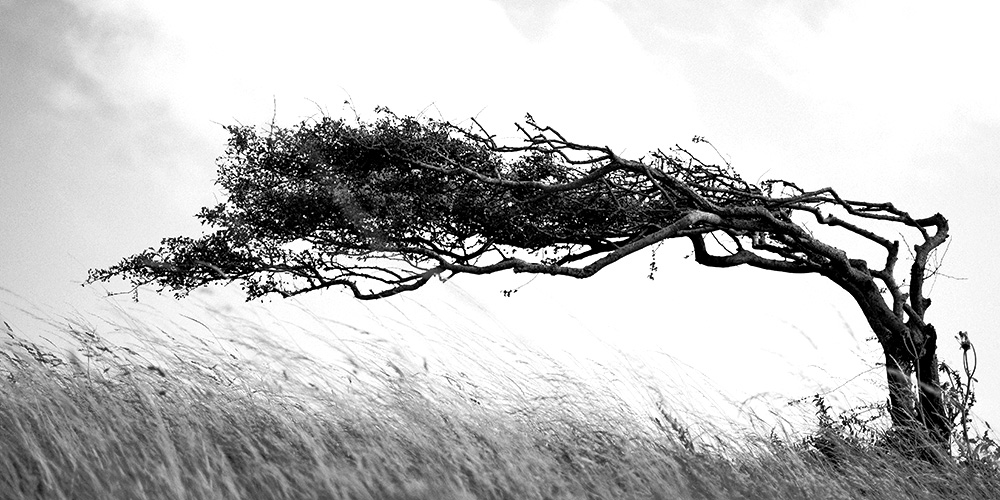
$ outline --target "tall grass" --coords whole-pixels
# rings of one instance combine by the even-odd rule
[[[103,318],[99,328],[80,318],[58,321],[58,329],[76,345],[69,355],[33,342],[25,332],[10,332],[0,359],[0,498],[145,499],[494,499],[713,499],[717,498],[818,499],[979,499],[1000,497],[1000,477],[994,469],[930,464],[881,447],[838,441],[835,455],[788,436],[711,437],[711,427],[649,387],[660,413],[652,417],[635,411],[614,392],[558,371],[558,363],[543,369],[545,357],[536,353],[533,363],[481,360],[487,368],[474,375],[438,370],[396,358],[384,340],[356,338],[339,346],[345,354],[339,363],[327,365],[286,346],[255,323],[229,317],[227,330],[168,331],[123,312],[115,319]]]

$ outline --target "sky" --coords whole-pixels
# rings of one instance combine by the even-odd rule
[[[943,360],[959,366],[954,333],[968,330],[979,351],[978,416],[1000,423],[1000,340],[995,334],[1000,302],[993,290],[1000,282],[998,204],[1000,139],[1000,72],[993,63],[1000,36],[994,26],[1000,7],[987,3],[889,2],[502,0],[267,2],[216,0],[145,2],[118,0],[0,0],[0,284],[13,299],[0,305],[0,316],[14,318],[19,304],[35,304],[57,313],[98,307],[106,288],[81,286],[88,269],[112,264],[169,236],[202,234],[193,214],[221,198],[215,182],[215,160],[225,150],[225,124],[290,124],[319,115],[372,117],[375,106],[465,124],[473,116],[501,138],[516,140],[515,122],[528,113],[580,143],[606,144],[628,158],[679,143],[710,160],[716,153],[691,145],[691,136],[705,136],[748,179],[785,178],[807,188],[831,186],[849,198],[891,202],[919,217],[941,212],[951,221],[951,243],[929,294],[935,301],[926,318],[939,328]],[[636,255],[584,281],[504,275],[451,280],[380,304],[358,305],[336,291],[303,298],[301,304],[348,322],[432,310],[446,324],[459,315],[482,319],[467,335],[492,335],[501,330],[580,359],[608,360],[602,352],[625,352],[703,375],[740,402],[766,394],[774,404],[822,391],[850,399],[883,377],[874,366],[880,353],[861,314],[845,293],[818,277],[781,275],[745,269],[710,270],[694,264],[683,241],[659,248],[656,279],[647,280],[651,254]],[[507,299],[499,291],[513,288],[519,291]]]

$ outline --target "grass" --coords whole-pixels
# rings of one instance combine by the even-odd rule
[[[12,332],[0,360],[0,499],[240,499],[740,499],[983,499],[1000,497],[1000,477],[995,468],[928,464],[877,446],[838,441],[834,460],[800,439],[752,434],[736,439],[709,436],[704,429],[673,414],[667,401],[650,389],[661,410],[655,419],[635,412],[612,392],[555,370],[533,371],[496,359],[493,384],[457,373],[406,365],[377,340],[360,340],[344,345],[345,359],[336,366],[323,365],[284,346],[258,324],[229,322],[231,331],[187,332],[163,331],[123,312],[106,333],[82,320],[63,320],[58,328],[77,345],[71,355],[58,355]],[[141,340],[132,346],[107,340],[115,335]]]

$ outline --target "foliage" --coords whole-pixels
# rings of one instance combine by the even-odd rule
[[[445,272],[480,274],[508,269],[583,277],[597,271],[616,259],[669,237],[709,235],[731,239],[739,248],[727,257],[706,256],[705,265],[745,264],[791,272],[820,272],[838,249],[813,247],[814,240],[788,218],[799,210],[825,225],[842,227],[891,248],[893,244],[820,209],[825,206],[841,208],[860,218],[897,222],[919,228],[940,223],[940,216],[917,220],[889,204],[845,201],[829,188],[807,192],[787,181],[768,181],[758,186],[746,182],[730,167],[702,163],[682,150],[652,152],[649,160],[626,160],[607,148],[567,142],[557,131],[530,120],[520,128],[527,138],[525,145],[501,146],[485,133],[477,134],[444,122],[397,116],[384,109],[377,122],[353,124],[328,117],[289,128],[273,127],[265,131],[247,126],[228,126],[229,146],[219,162],[218,183],[227,195],[225,203],[202,209],[197,218],[216,231],[197,239],[185,237],[167,238],[160,249],[150,249],[105,270],[92,271],[91,282],[122,275],[137,285],[157,283],[180,294],[210,282],[239,280],[247,284],[249,299],[273,292],[288,296],[328,286],[347,286],[360,298],[377,298],[414,288],[431,276]],[[537,260],[523,260],[512,256],[538,255]],[[361,290],[361,284],[375,287],[374,293]],[[767,251],[782,258],[767,260]]]
[[[243,280],[250,299],[269,293],[293,295],[325,286],[347,286],[361,298],[376,298],[415,287],[444,270],[436,266],[448,259],[456,264],[448,269],[458,273],[492,253],[503,255],[515,248],[543,254],[565,252],[583,244],[593,247],[583,255],[543,258],[543,264],[565,264],[617,247],[620,240],[634,240],[695,205],[693,201],[657,196],[657,187],[634,170],[607,165],[585,176],[557,150],[502,148],[444,122],[399,117],[387,112],[377,122],[353,125],[327,117],[292,128],[272,128],[266,134],[247,126],[227,126],[231,135],[226,155],[220,160],[218,182],[228,195],[226,202],[201,211],[198,218],[217,231],[199,239],[181,237],[164,239],[161,249],[145,251],[109,269],[92,272],[91,280],[106,279],[117,274],[130,275],[136,285],[156,282],[181,294],[211,281]],[[681,175],[685,172],[677,158],[658,154],[656,169]],[[738,179],[720,175],[715,185],[734,187],[734,193],[757,190]],[[418,272],[396,274],[391,263],[363,264],[374,259],[397,262]],[[711,193],[712,200],[726,204],[744,195]],[[355,286],[363,282],[389,288],[368,294]],[[524,267],[506,259],[491,270]],[[503,154],[512,152],[525,152],[512,160]],[[305,249],[289,248],[298,243]]]
[[[967,332],[962,331],[956,336],[962,355],[962,373],[942,361],[940,369],[947,379],[942,385],[949,422],[960,431],[956,438],[959,460],[972,466],[994,468],[1000,467],[1000,444],[990,435],[991,427],[986,423],[987,430],[981,434],[973,435],[969,431],[972,423],[972,409],[977,401],[974,386],[977,381],[975,377],[978,361],[975,348]]]

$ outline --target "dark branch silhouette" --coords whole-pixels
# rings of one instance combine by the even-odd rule
[[[848,292],[862,310],[884,351],[892,421],[900,429],[924,428],[939,443],[948,443],[951,426],[944,416],[936,356],[937,334],[925,316],[931,301],[923,295],[929,257],[948,238],[948,221],[940,214],[917,218],[891,204],[849,200],[830,187],[808,190],[781,179],[749,184],[730,167],[704,163],[684,149],[658,150],[639,160],[622,158],[609,147],[576,143],[529,117],[518,128],[524,140],[514,145],[500,144],[476,122],[468,129],[440,121],[399,117],[383,109],[378,121],[353,123],[327,117],[288,128],[226,127],[231,134],[225,155],[219,161],[218,183],[228,196],[222,204],[204,209],[197,216],[214,231],[199,238],[173,237],[110,268],[91,271],[90,281],[125,277],[134,288],[153,283],[181,295],[210,283],[241,282],[249,299],[271,294],[290,296],[331,287],[344,287],[360,299],[379,299],[421,287],[434,277],[509,271],[586,278],[625,257],[670,238],[688,238],[698,263],[711,267],[747,266],[786,273],[822,275]],[[842,240],[868,241],[884,249],[884,260],[872,266],[814,235],[819,226],[837,230]],[[894,223],[893,235],[905,229],[918,237],[908,271],[898,271],[900,242],[875,231]]]

